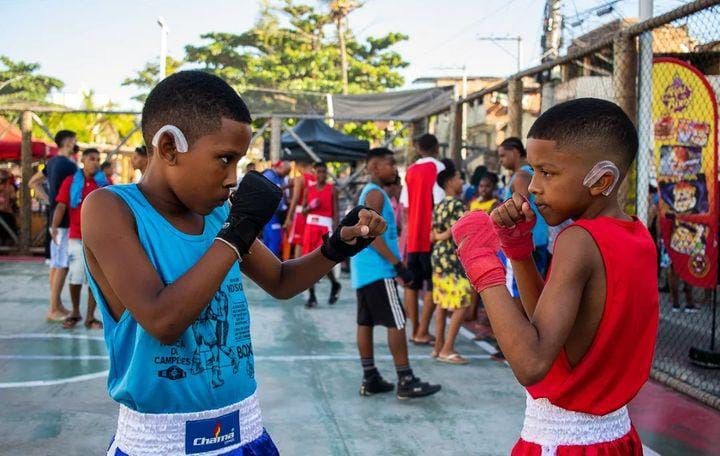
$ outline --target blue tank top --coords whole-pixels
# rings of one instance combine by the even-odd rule
[[[547,223],[542,216],[541,216],[535,203],[533,195],[530,195],[529,202],[536,216],[536,223],[533,229],[533,242],[536,247],[547,246],[549,236],[549,232]],[[512,185],[515,178],[514,173],[505,189],[504,196],[504,200],[510,199],[512,196]],[[534,175],[533,169],[528,165],[524,165],[520,169],[528,173],[532,176]]]
[[[360,288],[381,279],[394,278],[396,275],[393,265],[384,258],[371,246],[365,249],[351,258],[351,283],[353,288]],[[373,183],[368,183],[363,189],[360,195],[359,204],[364,205],[368,193],[373,190],[377,190],[382,193],[384,201],[383,207],[381,215],[385,220],[387,224],[387,230],[382,236],[391,251],[400,259],[399,249],[397,227],[390,199],[384,190],[379,186]]]
[[[110,358],[108,392],[113,399],[136,411],[146,413],[186,413],[220,408],[242,400],[255,393],[254,362],[250,334],[250,321],[248,305],[243,289],[239,265],[235,263],[228,273],[214,297],[196,320],[175,343],[167,345],[161,343],[146,331],[127,310],[115,321],[97,284],[88,270],[90,287],[103,315],[104,335]],[[205,217],[203,233],[199,235],[183,234],[153,208],[135,184],[111,186],[107,188],[123,199],[134,215],[139,240],[149,259],[165,284],[171,284],[185,273],[206,253],[227,216],[228,210],[226,206],[219,207]]]

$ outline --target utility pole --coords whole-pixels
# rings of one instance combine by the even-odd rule
[[[160,26],[161,30],[160,62],[159,69],[159,79],[162,80],[166,77],[166,71],[167,49],[167,37],[169,32],[169,28],[165,22],[165,20],[160,16],[157,20],[157,24]]]
[[[542,62],[544,62],[556,59],[559,55],[562,44],[562,14],[561,10],[562,4],[562,0],[546,0],[543,28],[543,35],[541,39],[542,55]]]
[[[562,44],[562,25],[561,0],[546,0],[545,10],[543,24],[543,35],[541,39],[542,57],[541,59],[542,63],[556,59],[559,55]],[[540,81],[542,85],[541,98],[541,112],[545,111],[554,105],[554,91],[553,80],[560,79],[559,68],[556,67],[551,70],[547,70],[540,75]]]
[[[468,92],[468,87],[467,66],[464,62],[462,65],[448,66],[440,66],[432,67],[432,69],[443,70],[461,70],[461,78],[462,83],[459,96],[458,95],[457,87],[456,85],[454,93],[456,100],[467,98]],[[463,103],[461,112],[456,113],[459,115],[453,117],[452,123],[453,122],[462,115],[461,126],[461,134],[460,136],[462,141],[458,143],[458,148],[463,156],[463,159],[466,158],[467,152],[466,148],[467,140],[467,111],[468,107],[467,103]]]

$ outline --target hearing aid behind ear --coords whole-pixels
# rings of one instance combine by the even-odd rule
[[[609,187],[601,193],[605,196],[609,196],[613,190],[619,179],[620,173],[617,167],[613,162],[606,160],[597,163],[588,173],[583,181],[583,185],[589,188],[593,186],[601,177],[608,173],[612,174],[613,180]]]
[[[187,141],[184,135],[181,130],[177,127],[173,125],[168,125],[163,126],[157,131],[152,140],[152,145],[157,148],[160,137],[166,132],[172,135],[174,139],[177,152],[186,153],[189,150]]]

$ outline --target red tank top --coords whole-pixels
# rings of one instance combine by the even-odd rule
[[[407,253],[414,253],[431,252],[430,234],[432,222],[433,206],[433,188],[437,179],[438,169],[435,163],[431,161],[416,163],[407,168],[406,181],[408,196]]]
[[[322,190],[318,190],[316,185],[308,186],[308,196],[307,200],[308,204],[308,214],[324,216],[329,217],[333,217],[334,213],[333,196],[333,185],[329,183],[326,183]]]
[[[307,173],[303,173],[304,183],[304,189],[306,189],[316,185],[317,180],[315,175],[312,173],[305,172]]]
[[[534,399],[546,398],[553,404],[564,409],[598,415],[605,415],[622,407],[629,403],[649,377],[657,333],[659,315],[656,252],[654,243],[646,227],[639,220],[625,221],[607,217],[601,217],[591,220],[581,220],[573,224],[587,230],[599,247],[606,273],[606,297],[604,311],[594,339],[588,351],[575,367],[571,367],[563,348],[544,379],[526,389]]]

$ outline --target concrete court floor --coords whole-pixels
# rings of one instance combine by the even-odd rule
[[[329,287],[325,281],[317,288],[321,307],[307,311],[300,296],[285,302],[275,301],[246,279],[246,291],[251,307],[253,340],[259,390],[265,425],[283,455],[497,455],[508,454],[520,431],[524,407],[524,393],[505,364],[490,359],[486,353],[467,339],[460,336],[457,350],[474,358],[469,366],[448,366],[429,359],[429,348],[411,346],[411,363],[417,375],[443,385],[443,390],[433,397],[399,402],[392,394],[363,398],[358,393],[361,372],[355,346],[354,295],[345,279],[341,301],[332,308],[325,303]],[[114,431],[117,408],[106,394],[104,373],[108,365],[101,331],[89,331],[82,327],[69,331],[43,320],[48,293],[47,268],[41,262],[0,262],[0,449],[0,455],[102,455]],[[377,331],[376,360],[381,371],[389,380],[396,380],[382,329]],[[695,454],[681,448],[661,454]],[[652,448],[654,437],[641,432],[644,440]],[[68,306],[69,298],[65,292],[64,301]]]

